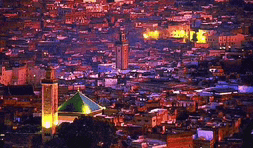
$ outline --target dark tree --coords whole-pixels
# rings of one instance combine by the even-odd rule
[[[247,119],[243,121],[243,127],[244,125],[243,129],[242,133],[243,133],[242,137],[243,139],[243,143],[242,148],[248,148],[252,146],[253,144],[253,137],[251,133],[253,129],[252,119]]]
[[[244,1],[242,0],[231,0],[229,3],[233,6],[242,7],[244,5]]]
[[[59,138],[63,139],[64,140],[67,147],[84,148],[82,147],[89,148],[103,147],[105,148],[110,147],[110,145],[114,142],[115,138],[115,134],[116,130],[114,126],[111,124],[107,122],[102,121],[95,118],[85,116],[75,120],[74,121],[73,123],[64,123],[59,126]]]
[[[192,41],[195,42],[197,42],[198,41],[196,31],[193,35]]]
[[[31,142],[30,140],[31,146],[31,147],[36,148],[40,148],[42,145],[42,135],[40,134],[36,135],[35,135],[31,137]]]

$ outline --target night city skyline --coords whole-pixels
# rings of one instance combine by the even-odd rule
[[[247,0],[103,0],[0,0],[0,148],[141,148],[253,148],[253,0]]]

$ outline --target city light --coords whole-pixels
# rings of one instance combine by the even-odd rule
[[[45,115],[43,119],[42,120],[42,127],[47,128],[47,129],[52,127],[52,116],[50,115]]]
[[[147,32],[143,34],[144,39],[155,39],[155,40],[159,39],[160,33],[159,35],[159,31],[155,30],[156,31],[147,31]]]
[[[252,145],[252,141],[244,138],[250,131],[253,136],[252,124],[253,114],[251,98],[253,93],[253,70],[251,64],[253,60],[253,33],[252,26],[253,12],[251,7],[253,1],[246,0],[239,4],[226,0],[218,0],[201,2],[189,1],[185,2],[160,0],[156,1],[112,0],[0,0],[0,31],[0,92],[0,122],[5,130],[0,131],[0,147],[56,147],[120,147],[171,147],[240,147]],[[240,130],[244,128],[249,130]]]
[[[202,30],[200,30],[196,33],[197,35],[197,43],[206,43],[206,38],[205,34],[206,32]]]
[[[188,38],[188,35],[186,31],[182,30],[176,30],[170,33],[171,34],[173,38]]]
[[[149,38],[149,36],[148,35],[144,33],[143,36],[145,39]]]
[[[91,112],[91,110],[88,105],[84,105],[82,109],[82,113],[85,114],[90,114]]]
[[[199,32],[192,31],[188,32],[184,30],[176,30],[172,32],[170,32],[170,36],[173,38],[179,38],[186,39],[190,39],[190,41],[193,42],[193,37],[196,32],[196,43],[207,43],[206,40],[206,31],[202,30],[197,31]],[[190,35],[190,38],[189,37]]]

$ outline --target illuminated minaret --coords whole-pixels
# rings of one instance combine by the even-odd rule
[[[120,36],[119,41],[116,42],[116,68],[121,70],[125,70],[128,69],[128,54],[129,46],[128,41],[127,41],[125,32],[124,28],[120,28]]]
[[[56,132],[56,127],[58,123],[58,83],[55,77],[55,69],[49,68],[46,71],[46,78],[42,80],[42,138],[43,142],[45,142],[51,139],[53,139],[52,138]]]

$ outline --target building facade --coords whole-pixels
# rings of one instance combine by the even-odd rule
[[[46,74],[45,70],[37,66],[29,66],[25,65],[14,67],[4,66],[4,65],[0,67],[0,84],[2,84],[6,86],[9,85],[24,85],[28,84],[38,86],[40,85],[41,79],[45,78],[45,74]]]
[[[47,69],[46,73],[46,77],[43,81],[42,79],[42,138],[43,142],[45,142],[51,139],[56,133],[56,127],[58,123],[58,83],[56,79],[55,78],[55,70],[53,69]]]
[[[0,80],[0,84],[7,85],[24,85],[26,84],[27,74],[27,68],[25,64],[24,66],[12,67],[3,66],[1,67]]]
[[[214,47],[218,48],[218,47],[226,49],[229,48],[240,48],[245,40],[245,38],[243,34],[238,34],[234,35],[230,34],[228,35],[216,35],[208,36],[208,37],[207,41],[210,47]]]
[[[193,141],[192,137],[193,133],[191,132],[185,132],[181,133],[178,133],[170,135],[168,135],[167,140],[167,147],[170,148],[170,147],[177,148],[193,148]]]
[[[41,82],[41,80],[45,78],[46,73],[45,69],[41,69],[40,67],[36,66],[31,66],[27,68],[27,83],[35,86],[39,86]]]
[[[120,37],[119,41],[116,42],[116,68],[121,70],[125,70],[128,69],[128,61],[129,47],[128,40],[127,42],[125,31],[122,27],[120,30]]]

